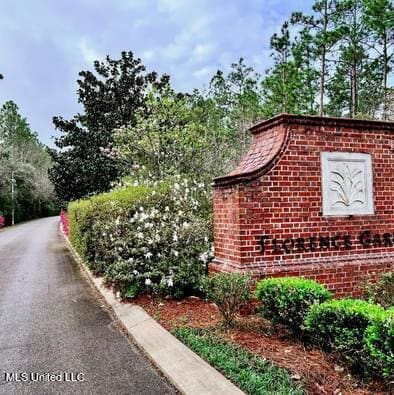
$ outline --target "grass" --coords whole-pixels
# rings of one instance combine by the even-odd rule
[[[291,395],[305,394],[306,392],[302,387],[301,383],[297,383],[292,380],[286,370],[278,367],[253,354],[242,348],[228,342],[206,329],[183,328],[175,328],[173,332],[175,336],[214,367],[246,393],[256,395],[260,394]]]

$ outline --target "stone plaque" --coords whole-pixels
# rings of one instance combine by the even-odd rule
[[[321,152],[321,160],[323,203],[323,215],[329,216],[356,215],[374,214],[373,195],[372,169],[371,164],[371,155],[362,153],[332,152]]]

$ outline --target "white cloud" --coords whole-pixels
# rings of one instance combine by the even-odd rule
[[[89,44],[87,39],[86,37],[82,37],[77,43],[77,47],[86,63],[91,64],[95,61],[95,60],[100,59],[100,56],[96,50]]]
[[[131,50],[141,58],[147,69],[170,74],[175,90],[186,91],[204,87],[218,68],[226,70],[242,56],[246,64],[254,66],[262,75],[271,62],[269,44],[270,36],[277,30],[292,11],[309,9],[314,0],[225,0],[116,0],[109,4],[106,0],[28,1],[0,0],[7,13],[0,13],[0,53],[4,55],[0,60],[0,71],[6,79],[0,82],[0,103],[12,97],[25,110],[29,120],[45,142],[49,142],[49,135],[53,134],[52,115],[64,115],[67,119],[79,109],[75,92],[79,70],[92,69],[92,61],[103,58],[108,54],[114,59],[119,58],[121,50]]]
[[[192,52],[194,58],[198,61],[200,61],[208,58],[208,56],[212,55],[214,51],[214,45],[213,45],[209,43],[200,43],[195,46]]]
[[[152,50],[146,50],[141,53],[142,59],[145,61],[150,62],[154,60],[155,60],[156,56],[156,51]]]
[[[205,66],[193,72],[193,76],[199,79],[203,78],[205,79],[208,77],[212,77],[213,72],[212,68],[208,66]]]

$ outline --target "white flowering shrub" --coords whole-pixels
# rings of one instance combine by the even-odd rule
[[[134,185],[82,201],[71,203],[69,207],[69,216],[71,241],[85,258],[92,270],[105,276],[106,281],[117,289],[122,297],[133,297],[140,293],[154,293],[178,297],[195,292],[200,289],[200,281],[206,272],[207,264],[212,257],[211,201],[208,185],[177,177],[168,181],[151,185]]]

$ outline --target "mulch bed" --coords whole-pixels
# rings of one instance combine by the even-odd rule
[[[283,329],[275,328],[267,321],[253,314],[253,307],[244,310],[234,329],[224,331],[220,334],[229,340],[274,363],[289,370],[293,378],[303,380],[310,394],[329,395],[346,395],[350,394],[363,395],[381,395],[390,393],[380,381],[372,381],[368,383],[364,383],[349,374],[347,370],[335,362],[333,356],[326,354],[315,348],[308,349]],[[158,299],[144,295],[132,300],[133,302],[141,306],[166,329],[170,330],[175,327],[184,326],[203,328],[211,327],[216,328],[220,325],[220,315],[215,305],[196,297],[192,297],[179,301],[167,299]]]

